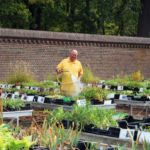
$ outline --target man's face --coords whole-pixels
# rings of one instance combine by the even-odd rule
[[[70,53],[70,59],[71,61],[75,61],[77,57],[77,52],[76,51],[72,51],[74,52]]]

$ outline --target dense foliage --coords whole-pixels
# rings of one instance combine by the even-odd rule
[[[132,36],[136,36],[138,27],[138,19],[143,6],[140,0],[81,0],[75,0],[77,1],[71,0],[8,0],[10,1],[4,0],[0,0],[0,26],[6,28],[30,29],[37,30],[55,31],[68,32],[74,32],[96,34],[122,35]]]

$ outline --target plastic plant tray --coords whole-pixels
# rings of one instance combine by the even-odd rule
[[[112,117],[115,118],[116,120],[119,119],[123,119],[124,117],[125,116],[129,114],[125,113],[119,113],[117,114],[116,114]]]
[[[63,97],[59,99],[63,99],[65,101],[70,101],[72,97]]]

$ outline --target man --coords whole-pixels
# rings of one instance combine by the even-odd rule
[[[71,56],[66,59],[62,60],[58,66],[56,67],[56,71],[58,74],[62,72],[60,71],[71,71],[69,72],[63,72],[62,75],[62,83],[61,90],[72,92],[75,91],[74,85],[71,77],[70,72],[72,73],[74,77],[78,79],[79,82],[83,74],[83,71],[81,63],[76,59],[78,54],[77,50],[72,50],[70,54],[70,55]]]

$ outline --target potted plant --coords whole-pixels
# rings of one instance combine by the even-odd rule
[[[87,101],[92,101],[90,102],[94,105],[100,104],[103,104],[103,100],[102,93],[103,90],[101,88],[95,87],[86,87],[84,90],[84,94]]]
[[[18,139],[15,139],[15,138],[10,130],[6,127],[5,128],[5,124],[1,124],[0,127],[1,128],[0,133],[0,147],[2,150],[7,149],[16,149],[14,150],[20,149],[24,147],[24,150],[28,150],[35,142],[35,141],[30,143],[31,136],[26,136],[21,139],[22,140]]]
[[[108,105],[112,103],[112,100],[108,99],[108,94],[110,94],[110,91],[106,90],[103,90],[103,92],[102,97],[104,101],[104,105]]]

